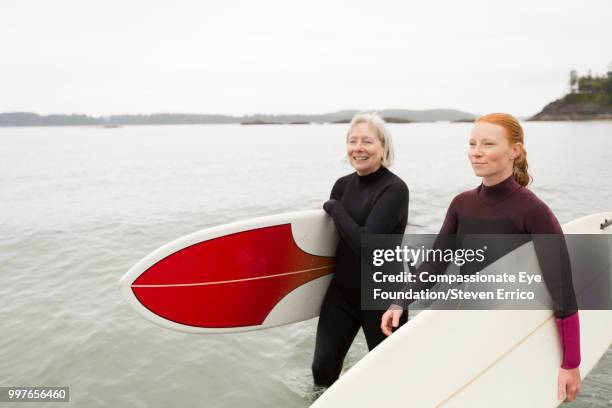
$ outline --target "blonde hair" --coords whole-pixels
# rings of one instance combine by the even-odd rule
[[[392,166],[394,159],[394,148],[390,133],[383,118],[377,113],[371,112],[369,113],[357,113],[352,119],[347,134],[347,140],[350,135],[356,126],[362,123],[366,123],[376,132],[377,136],[381,143],[383,148],[383,155],[381,163],[384,167],[388,167]]]
[[[513,177],[517,182],[523,186],[526,186],[534,179],[528,171],[527,151],[524,146],[524,131],[519,121],[512,115],[505,113],[491,113],[477,118],[475,123],[483,122],[500,126],[506,130],[506,137],[511,146],[512,145],[520,143],[520,152],[518,157],[514,159],[513,168]]]

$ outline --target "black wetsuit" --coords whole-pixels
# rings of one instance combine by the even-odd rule
[[[336,252],[335,274],[323,302],[317,329],[315,352],[312,368],[315,385],[330,386],[339,376],[345,356],[359,328],[363,328],[369,350],[371,350],[386,338],[380,327],[382,311],[367,311],[361,310],[360,284],[361,280],[361,241],[364,234],[403,234],[407,223],[408,211],[408,189],[405,183],[386,168],[382,166],[376,171],[363,177],[353,173],[338,179],[333,187],[329,201],[325,203],[324,208],[333,219],[340,236],[340,240]],[[407,320],[404,315],[402,324]]]

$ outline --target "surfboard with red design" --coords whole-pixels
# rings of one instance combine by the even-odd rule
[[[247,331],[273,327],[305,320],[318,316],[322,300],[334,270],[334,258],[338,237],[332,220],[321,210],[310,210],[253,219],[206,229],[178,239],[165,245],[148,255],[131,268],[120,280],[119,285],[122,295],[139,314],[157,325],[173,330],[195,333],[217,333]]]

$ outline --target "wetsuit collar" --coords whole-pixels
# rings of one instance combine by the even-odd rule
[[[514,179],[515,178],[511,176],[499,183],[492,186],[486,186],[482,183],[478,188],[478,196],[483,199],[487,202],[492,203],[499,202],[507,197],[522,186]]]
[[[355,173],[357,176],[360,182],[371,182],[377,180],[385,174],[388,173],[388,169],[381,165],[376,171],[363,176],[360,176],[356,173]]]

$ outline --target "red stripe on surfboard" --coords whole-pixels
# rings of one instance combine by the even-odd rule
[[[301,250],[294,242],[290,224],[286,224],[237,233],[196,244],[170,255],[149,268],[134,281],[132,289],[138,300],[152,312],[166,319],[179,323],[196,327],[223,328],[260,325],[275,305],[291,291],[312,280],[333,272],[333,258],[312,255]],[[142,286],[138,285],[187,285],[183,286]],[[225,282],[232,282],[201,285],[202,283]],[[272,276],[291,272],[300,272],[279,276]]]
[[[266,279],[236,282],[218,285],[196,286],[150,287],[137,287],[132,289],[141,303],[155,313],[164,318],[181,324],[198,327],[215,328],[222,328],[254,326],[261,325],[274,306],[288,293],[311,280],[333,272],[333,266],[318,271]]]

